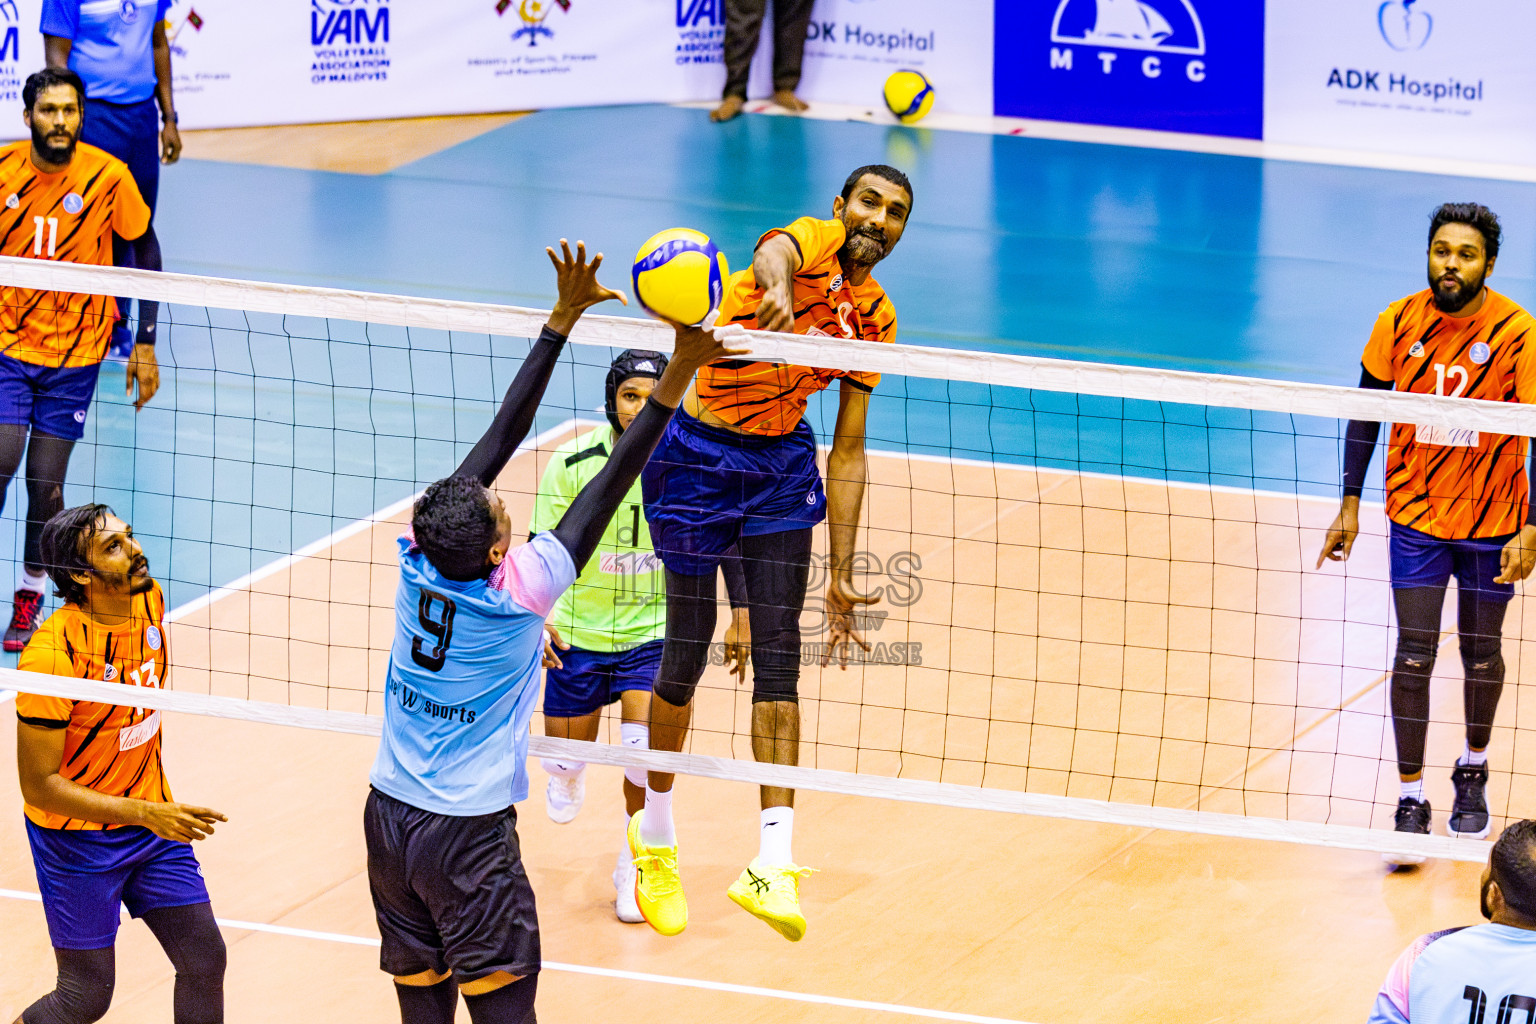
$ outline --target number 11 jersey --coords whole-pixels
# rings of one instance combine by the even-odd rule
[[[1536,403],[1536,320],[1512,300],[1488,288],[1482,308],[1473,317],[1455,318],[1436,309],[1431,291],[1427,289],[1390,305],[1377,320],[1362,357],[1363,368],[1377,379],[1393,381],[1395,390],[1496,401]],[[1386,511],[1392,521],[1443,540],[1504,537],[1518,532],[1525,522],[1528,497],[1525,437],[1397,422],[1390,432],[1385,473]]]
[[[444,815],[473,816],[501,811],[528,796],[526,761],[530,723],[540,686],[544,620],[577,574],[571,556],[553,534],[543,533],[511,551],[489,576],[468,581],[449,580],[438,572],[409,532],[399,540],[400,581],[396,593],[396,626],[388,665],[381,744],[369,779],[374,788],[416,808]]]

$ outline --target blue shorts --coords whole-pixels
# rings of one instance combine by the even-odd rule
[[[1389,557],[1391,584],[1394,589],[1422,587],[1445,587],[1453,573],[1462,592],[1476,592],[1481,600],[1507,602],[1513,597],[1514,584],[1493,582],[1500,570],[1500,552],[1509,538],[1495,538],[1460,540],[1443,540],[1394,522],[1390,526]]]
[[[151,98],[136,103],[122,104],[86,99],[80,141],[101,149],[125,163],[151,213],[155,210],[160,176],[160,128],[158,110],[155,100]]]
[[[706,425],[679,409],[666,430],[641,475],[646,516],[654,548],[668,570],[684,575],[706,575],[715,572],[720,560],[742,535],[755,536],[813,527],[825,518],[826,499],[818,467],[815,433],[803,419],[789,435],[766,437],[743,435]]]
[[[100,365],[53,368],[33,364],[0,354],[0,423],[29,425],[40,433],[76,442],[83,436],[85,423],[96,385]]]
[[[546,716],[566,718],[584,716],[618,700],[622,692],[636,690],[651,691],[660,665],[664,641],[657,639],[617,653],[594,652],[575,648],[560,653],[564,668],[547,670],[543,711]]]
[[[93,831],[69,831],[39,827],[28,818],[26,825],[52,946],[58,949],[86,950],[113,947],[120,922],[120,905],[124,905],[135,918],[153,910],[211,902],[202,874],[190,844],[166,840],[139,826]]]

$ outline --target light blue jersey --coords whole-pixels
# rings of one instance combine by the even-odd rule
[[[1536,931],[1495,924],[1489,924],[1425,934],[1408,947],[1394,964],[1378,996],[1369,1020],[1371,1024],[1514,1024],[1536,1024]]]
[[[42,34],[73,40],[68,66],[82,77],[88,98],[120,104],[138,103],[153,97],[156,86],[152,44],[153,26],[166,19],[172,0],[43,0],[40,27]]]
[[[526,762],[530,722],[540,687],[544,621],[560,595],[575,581],[576,569],[568,551],[550,532],[510,552],[488,579],[460,582],[444,579],[407,534],[400,539],[400,578],[396,600],[397,625],[388,668],[383,736],[369,780],[374,788],[412,806],[443,815],[472,816],[500,811],[528,796]]]

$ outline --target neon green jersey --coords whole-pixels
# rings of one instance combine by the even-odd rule
[[[574,584],[559,599],[548,621],[560,631],[566,643],[578,649],[609,653],[664,637],[666,615],[665,576],[661,561],[654,553],[644,514],[640,481],[636,481],[606,529],[598,548]],[[607,424],[560,446],[550,458],[536,496],[529,533],[553,530],[580,490],[606,465],[617,435]]]

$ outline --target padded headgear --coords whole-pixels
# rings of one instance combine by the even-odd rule
[[[659,379],[668,365],[668,357],[660,352],[644,350],[626,350],[613,360],[605,382],[605,409],[607,417],[615,432],[619,434],[622,430],[617,414],[616,403],[618,389],[625,380],[640,377]]]

